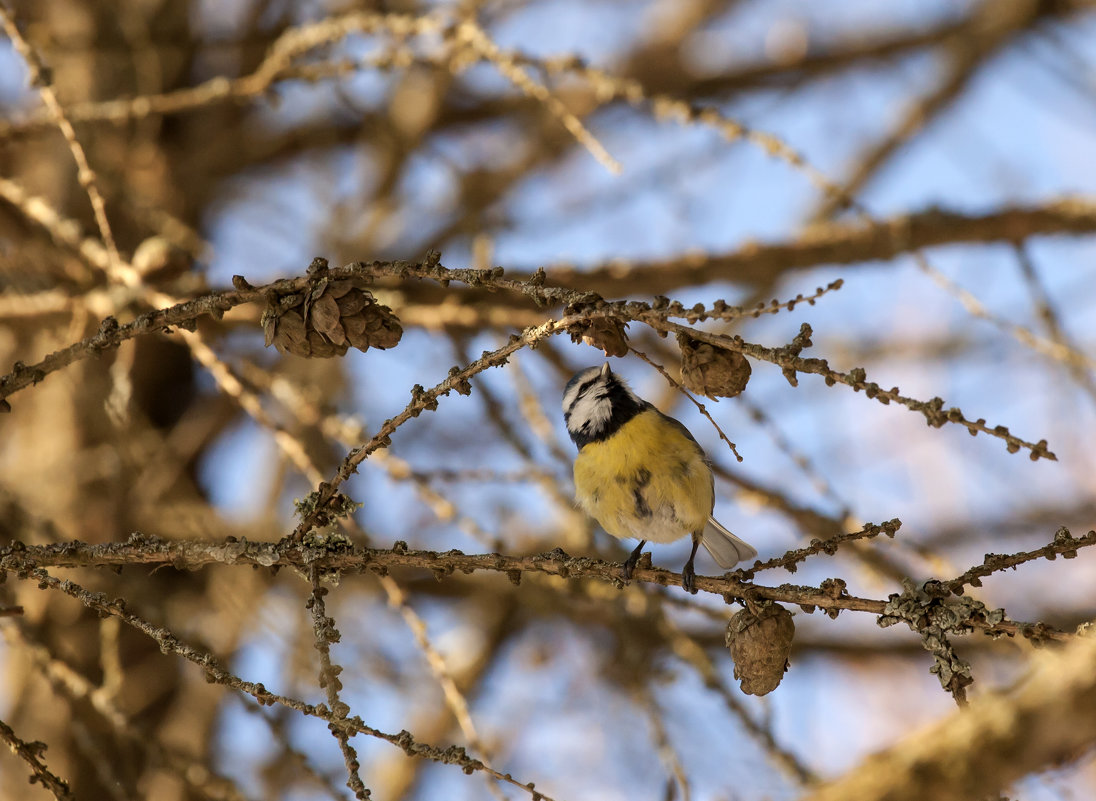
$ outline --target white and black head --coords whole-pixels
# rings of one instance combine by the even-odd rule
[[[580,449],[590,442],[602,440],[610,436],[649,405],[637,397],[620,377],[613,373],[607,361],[602,367],[590,367],[575,375],[565,387],[562,404],[565,421],[569,435]]]

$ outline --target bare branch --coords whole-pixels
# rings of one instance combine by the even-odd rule
[[[531,783],[521,783],[508,774],[501,774],[466,754],[463,748],[452,746],[444,749],[419,742],[406,730],[394,735],[368,726],[357,716],[340,718],[324,705],[317,706],[267,690],[263,684],[247,681],[224,669],[213,655],[182,642],[172,633],[127,610],[127,604],[120,599],[109,602],[103,594],[91,592],[72,581],[57,579],[41,568],[34,568],[19,577],[36,580],[40,588],[56,590],[76,599],[89,608],[107,615],[112,615],[156,641],[164,653],[171,653],[181,657],[203,669],[209,681],[227,686],[252,697],[262,705],[279,704],[342,729],[351,735],[362,733],[390,743],[402,749],[407,755],[458,766],[467,772],[485,771],[495,778],[522,789],[539,799],[553,800],[535,789]]]
[[[19,543],[0,550],[0,570],[25,571],[45,566],[70,567],[107,567],[139,564],[193,568],[214,564],[290,567],[304,571],[312,567],[343,572],[376,572],[383,576],[393,567],[413,567],[427,570],[440,578],[459,572],[469,573],[481,570],[503,573],[516,582],[524,572],[537,572],[570,579],[595,578],[623,587],[621,565],[587,557],[570,557],[560,549],[533,556],[469,555],[455,550],[444,552],[412,551],[399,541],[391,550],[345,546],[327,550],[287,540],[265,543],[231,539],[221,543],[201,542],[170,542],[134,533],[127,542],[92,545],[77,542],[29,547]],[[818,587],[786,584],[771,588],[738,579],[733,572],[721,578],[697,576],[697,589],[722,596],[727,600],[759,598],[797,605],[811,611],[821,609],[834,618],[844,609],[883,615],[890,602],[848,595],[840,579],[829,580]],[[1002,614],[998,621],[970,620],[969,625],[992,634],[1019,635],[1036,641],[1070,639],[1070,635],[1047,626],[1013,621]],[[682,585],[682,574],[657,568],[637,567],[632,580],[668,587]]]
[[[559,265],[550,268],[552,282],[594,291],[606,297],[637,293],[666,294],[685,286],[721,281],[768,286],[775,276],[792,271],[827,265],[847,265],[886,260],[921,249],[947,245],[998,242],[1015,243],[1037,236],[1090,235],[1096,231],[1096,203],[1087,198],[1065,198],[1039,205],[1000,208],[980,215],[934,208],[892,218],[813,225],[792,241],[769,244],[750,242],[729,253],[646,261],[622,261],[582,269]]]
[[[0,719],[0,739],[7,744],[11,751],[30,766],[31,774],[30,783],[40,783],[59,801],[76,801],[71,793],[68,784],[50,771],[41,758],[46,748],[46,744],[38,741],[28,743],[20,739],[8,725]]]
[[[886,135],[869,147],[859,158],[841,185],[840,197],[856,195],[897,151],[912,140],[959,98],[983,66],[1039,18],[1042,4],[1026,0],[1002,4],[993,0],[985,0],[972,11],[962,32],[944,40],[944,53],[947,63],[943,75],[925,95],[917,98],[905,109],[901,118]],[[838,204],[829,199],[814,216],[825,219],[840,209]]]
[[[308,603],[313,622],[314,644],[320,658],[319,684],[326,692],[330,714],[341,722],[345,721],[350,711],[349,706],[340,700],[339,691],[343,686],[339,676],[343,669],[331,660],[330,645],[339,641],[341,637],[332,618],[326,616],[326,608],[324,597],[328,590],[320,585],[319,572],[314,565],[309,572],[312,590]],[[350,735],[344,726],[331,722],[328,728],[339,744],[348,775],[347,785],[359,801],[366,801],[371,798],[371,793],[364,785],[359,773],[360,765],[356,751],[350,743]]]
[[[939,582],[941,588],[956,595],[962,595],[966,586],[980,587],[982,579],[994,573],[1015,568],[1024,563],[1042,558],[1053,561],[1059,554],[1067,559],[1076,558],[1078,549],[1096,544],[1096,531],[1091,530],[1081,537],[1075,539],[1067,528],[1062,527],[1057,530],[1052,543],[1037,549],[1008,555],[987,553],[982,564],[972,567],[959,576],[949,581]]]
[[[111,277],[133,287],[140,281],[133,272],[122,269],[122,263],[106,212],[105,203],[98,185],[98,178],[90,166],[85,151],[63,109],[52,86],[51,72],[43,63],[40,57],[20,31],[13,14],[6,2],[0,4],[0,23],[28,68],[30,84],[38,89],[53,119],[60,129],[76,163],[78,181],[87,193],[102,240],[109,256]]]

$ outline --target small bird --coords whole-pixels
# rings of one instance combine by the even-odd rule
[[[694,563],[698,545],[702,543],[722,569],[728,569],[740,561],[756,558],[757,551],[714,520],[714,480],[710,464],[699,444],[685,426],[636,396],[607,363],[602,367],[590,367],[576,374],[565,387],[562,406],[568,433],[579,449],[573,467],[578,504],[614,537],[641,540],[623,565],[625,579],[630,579],[647,541],[666,544],[691,534],[693,547],[683,570],[683,588],[696,594]]]

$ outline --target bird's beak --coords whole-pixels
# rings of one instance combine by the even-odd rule
[[[605,379],[609,376],[611,372],[610,365],[607,361],[603,367],[600,374],[601,378]]]

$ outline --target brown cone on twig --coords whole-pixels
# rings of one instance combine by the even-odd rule
[[[597,317],[570,325],[567,329],[573,342],[581,342],[602,350],[607,357],[620,357],[628,354],[626,324],[613,316]],[[567,307],[565,314],[576,314],[591,308],[595,308],[604,303],[599,299],[595,304],[575,303]]]
[[[280,352],[315,358],[327,358],[344,355],[351,346],[365,352],[371,347],[384,349],[394,347],[402,338],[402,326],[390,309],[376,301],[366,287],[366,281],[356,278],[332,279],[322,276],[308,292],[300,292],[268,298],[268,305],[262,317],[266,345],[274,345]]]
[[[682,383],[690,390],[710,397],[735,397],[745,389],[752,372],[749,362],[741,353],[714,346],[708,343],[698,341],[679,331],[677,339],[681,354]]]
[[[753,604],[735,614],[727,624],[726,639],[734,665],[734,677],[739,680],[743,693],[761,696],[769,693],[779,685],[789,665],[788,659],[794,635],[794,624],[791,613],[780,604],[771,603],[763,605]]]

